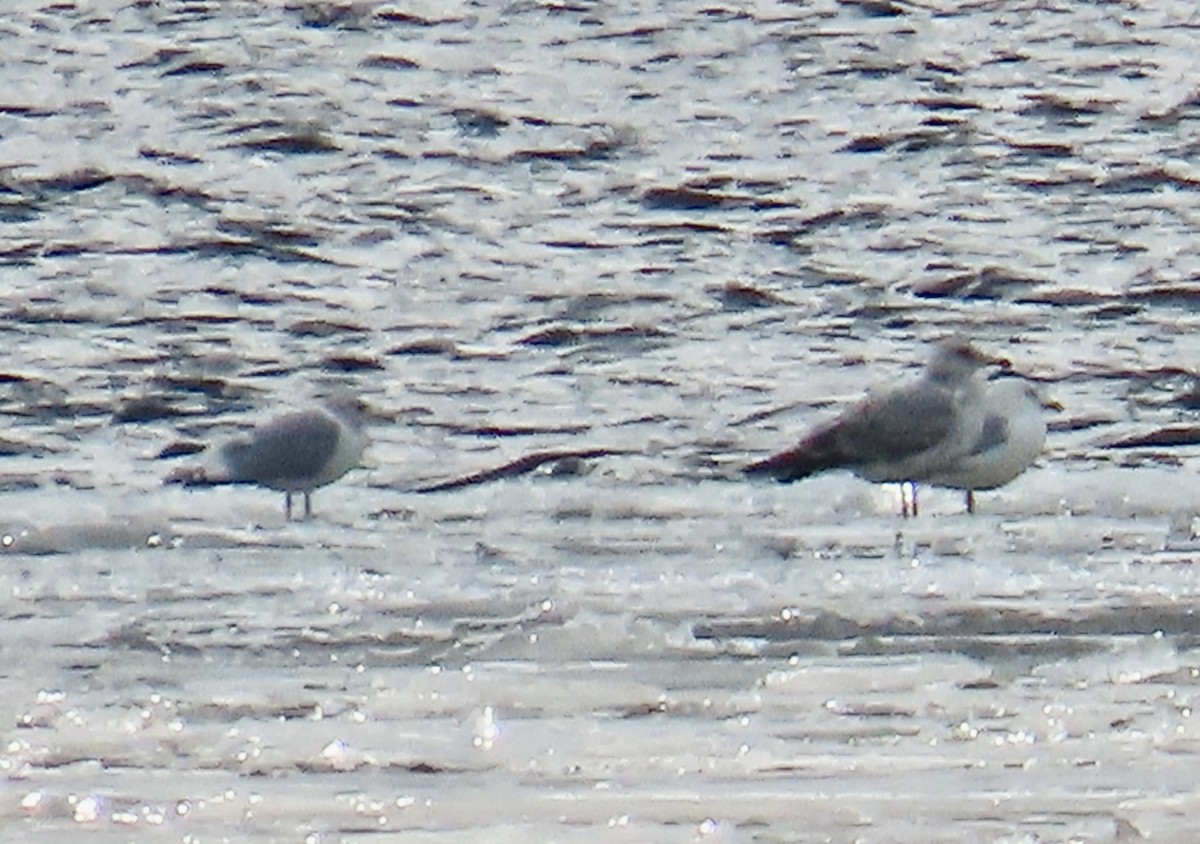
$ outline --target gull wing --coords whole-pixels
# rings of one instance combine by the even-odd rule
[[[810,434],[795,447],[750,465],[746,470],[748,474],[769,476],[784,482],[797,480],[821,471],[900,461],[920,454],[941,444],[952,431],[956,422],[953,394],[945,388],[920,381],[911,387],[868,399]]]
[[[948,389],[920,382],[912,387],[867,400],[835,422],[836,434],[842,449],[853,465],[898,461],[909,458],[941,445],[954,429],[957,420],[953,395]]]
[[[985,418],[980,435],[971,449],[970,455],[979,455],[1004,445],[1008,441],[1010,433],[1008,420],[1003,416],[996,414],[989,414]]]
[[[300,489],[305,482],[317,476],[335,451],[340,433],[340,424],[321,411],[306,411],[280,417],[256,429],[246,438],[227,443],[221,450],[222,459],[236,480],[257,482],[266,485],[296,484]]]

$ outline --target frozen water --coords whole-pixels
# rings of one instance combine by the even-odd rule
[[[0,838],[45,841],[332,841],[979,842],[1189,840],[1196,834],[1197,538],[1195,184],[1190,145],[1197,72],[1193,5],[847,2],[718,4],[101,3],[23,5],[0,22],[5,86],[0,103],[0,305],[9,342],[0,385],[0,612],[5,671],[0,672]],[[965,515],[956,492],[929,490],[919,520],[898,520],[896,490],[833,473],[783,489],[741,480],[741,467],[876,388],[912,377],[927,342],[964,330],[1063,404],[1042,459]],[[331,389],[362,395],[370,411],[366,464],[322,491],[316,520],[286,524],[277,499],[254,489],[186,489],[161,480],[249,419]],[[413,490],[538,453],[588,449],[609,453],[490,483],[425,496]]]

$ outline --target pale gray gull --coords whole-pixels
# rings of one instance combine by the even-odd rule
[[[965,490],[967,512],[975,512],[974,491],[991,490],[1007,484],[1023,473],[1043,452],[1047,432],[1045,409],[1062,410],[1061,405],[1042,397],[1033,385],[1018,378],[1002,378],[988,383],[984,398],[985,419],[979,437],[971,451],[940,471],[924,479],[932,485]]]
[[[225,474],[209,480],[226,483],[253,483],[285,493],[285,518],[291,520],[293,493],[304,493],[304,519],[312,517],[311,493],[316,489],[334,482],[358,465],[368,440],[363,429],[363,408],[358,401],[338,401],[326,407],[292,412],[274,418],[258,426],[247,435],[224,443],[217,452]]]
[[[848,469],[868,482],[915,483],[947,469],[977,446],[985,424],[983,369],[992,365],[1009,366],[1007,361],[983,353],[962,337],[953,337],[938,343],[921,377],[907,386],[871,396],[805,436],[797,446],[747,466],[746,471],[750,476],[766,476],[788,483],[832,469]],[[914,486],[912,511],[917,514],[916,490]],[[902,514],[908,516],[907,502],[902,499]]]

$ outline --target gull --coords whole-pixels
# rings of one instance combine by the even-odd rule
[[[975,513],[974,492],[978,490],[991,490],[1007,484],[1024,472],[1043,451],[1047,431],[1044,409],[1062,410],[1062,406],[1056,402],[1044,399],[1032,385],[1020,379],[1006,378],[989,383],[984,396],[985,419],[979,437],[970,451],[948,466],[923,480],[932,485],[964,490],[967,513]]]
[[[229,441],[220,447],[218,454],[224,473],[206,480],[221,483],[253,483],[285,493],[285,518],[291,521],[293,493],[304,493],[304,519],[312,517],[311,492],[336,480],[358,465],[368,440],[362,427],[363,406],[359,402],[342,400],[325,407],[287,413],[261,424],[246,436]]]
[[[751,476],[768,476],[782,482],[792,482],[829,469],[848,469],[867,481],[913,484],[913,515],[917,515],[916,483],[948,468],[976,447],[985,425],[983,368],[992,365],[1009,366],[1007,361],[983,353],[962,337],[953,337],[938,343],[921,377],[909,385],[866,398],[858,404],[807,434],[797,446],[752,464],[744,470]],[[902,515],[908,516],[908,507],[902,496]]]

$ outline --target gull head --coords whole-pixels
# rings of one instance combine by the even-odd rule
[[[1005,369],[1011,368],[1011,362],[1004,358],[987,354],[978,349],[964,337],[956,335],[941,341],[936,347],[928,366],[928,374],[932,379],[949,382],[958,382],[969,378],[982,369],[989,366],[998,366]]]

